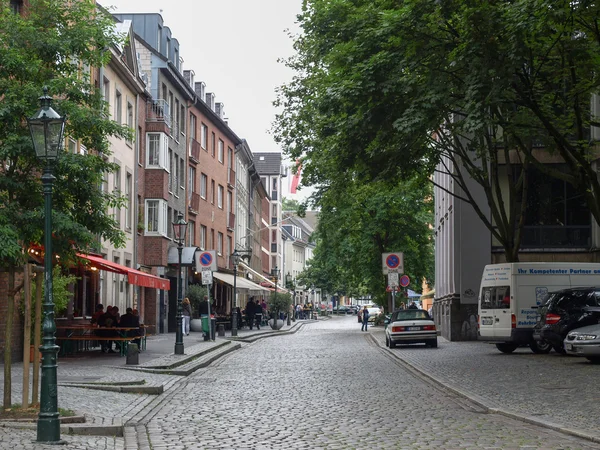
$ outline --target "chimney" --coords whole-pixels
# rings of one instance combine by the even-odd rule
[[[216,103],[215,104],[215,113],[222,119],[224,119],[225,114],[224,113],[224,103],[220,102]]]
[[[211,110],[215,111],[215,94],[213,93],[206,93],[205,98],[205,102],[209,107]]]
[[[206,86],[204,82],[200,81],[201,82],[195,82],[194,85],[194,89],[196,94],[200,99],[204,101],[205,99],[205,86]]]

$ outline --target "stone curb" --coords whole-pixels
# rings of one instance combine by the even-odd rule
[[[59,384],[59,386],[68,387],[73,387],[86,389],[107,391],[112,392],[157,395],[161,394],[163,391],[163,386],[144,386],[140,385],[134,386],[121,386],[110,384],[74,384],[71,383],[67,384]]]
[[[257,340],[269,337],[285,335],[294,334],[305,325],[308,323],[305,322],[293,324],[290,329],[282,331],[280,330],[265,333],[257,334],[252,336],[246,337],[233,337],[227,338],[232,342],[237,342],[252,343],[257,341]]]
[[[565,434],[588,440],[595,443],[600,443],[600,436],[587,433],[581,430],[571,429],[559,424],[507,410],[496,406],[490,406],[489,401],[473,394],[467,392],[413,365],[385,347],[374,337],[369,334],[368,338],[372,340],[375,344],[386,352],[416,376],[423,378],[438,385],[455,394],[464,398],[483,409],[487,413],[497,414],[556,431]]]

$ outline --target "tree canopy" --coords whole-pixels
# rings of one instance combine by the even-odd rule
[[[31,0],[21,15],[14,12],[7,3],[2,1],[0,15],[0,123],[0,159],[3,163],[0,170],[0,264],[6,266],[18,264],[23,260],[23,249],[42,242],[43,228],[43,198],[40,176],[44,163],[36,158],[26,120],[39,108],[39,99],[45,85],[54,99],[53,108],[67,117],[65,135],[85,146],[89,152],[62,152],[54,166],[53,225],[53,252],[69,256],[76,249],[88,249],[97,244],[98,236],[118,246],[124,244],[124,236],[108,211],[110,207],[124,204],[119,192],[112,194],[100,189],[107,173],[115,169],[107,157],[110,153],[108,136],[130,137],[130,130],[110,119],[102,94],[90,75],[92,70],[108,63],[111,48],[123,40],[116,32],[112,17],[96,7],[95,2],[82,1],[66,2],[59,0]]]
[[[471,2],[460,0],[425,2],[418,0],[306,0],[298,20],[303,33],[295,38],[296,55],[287,62],[296,72],[294,80],[280,89],[277,104],[283,108],[275,124],[275,134],[292,159],[303,158],[303,183],[318,186],[316,202],[332,183],[348,176],[365,183],[375,180],[421,177],[426,180],[436,170],[444,172],[461,188],[452,192],[472,205],[488,228],[504,247],[507,260],[517,260],[526,207],[529,164],[548,175],[567,181],[583,196],[596,220],[600,222],[600,187],[595,170],[596,142],[590,139],[590,126],[599,126],[600,103],[590,112],[590,99],[598,90],[600,79],[596,69],[600,58],[600,5],[590,1],[544,0],[522,0],[507,2]],[[464,181],[473,181],[486,197],[482,205],[475,200],[473,185]],[[563,161],[567,171],[547,162]],[[480,206],[490,207],[490,217]]]

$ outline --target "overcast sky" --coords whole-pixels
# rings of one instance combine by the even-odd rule
[[[247,140],[253,152],[281,151],[269,133],[276,111],[272,103],[275,99],[275,88],[290,80],[294,73],[277,60],[293,55],[292,41],[285,30],[297,34],[296,15],[300,13],[302,0],[100,0],[104,7],[115,6],[113,12],[126,13],[152,12],[161,14],[165,25],[171,29],[172,36],[179,41],[184,70],[194,70],[196,81],[205,81],[206,91],[215,93],[215,101],[224,103],[224,110],[230,126],[237,135]],[[299,199],[304,196],[291,196],[288,189],[287,197]]]

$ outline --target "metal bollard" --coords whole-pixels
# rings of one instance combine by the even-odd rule
[[[133,343],[129,343],[127,347],[126,364],[129,365],[138,365],[139,363],[139,348],[137,344]]]
[[[225,334],[225,328],[223,324],[219,324],[218,327],[218,336],[224,336]]]

